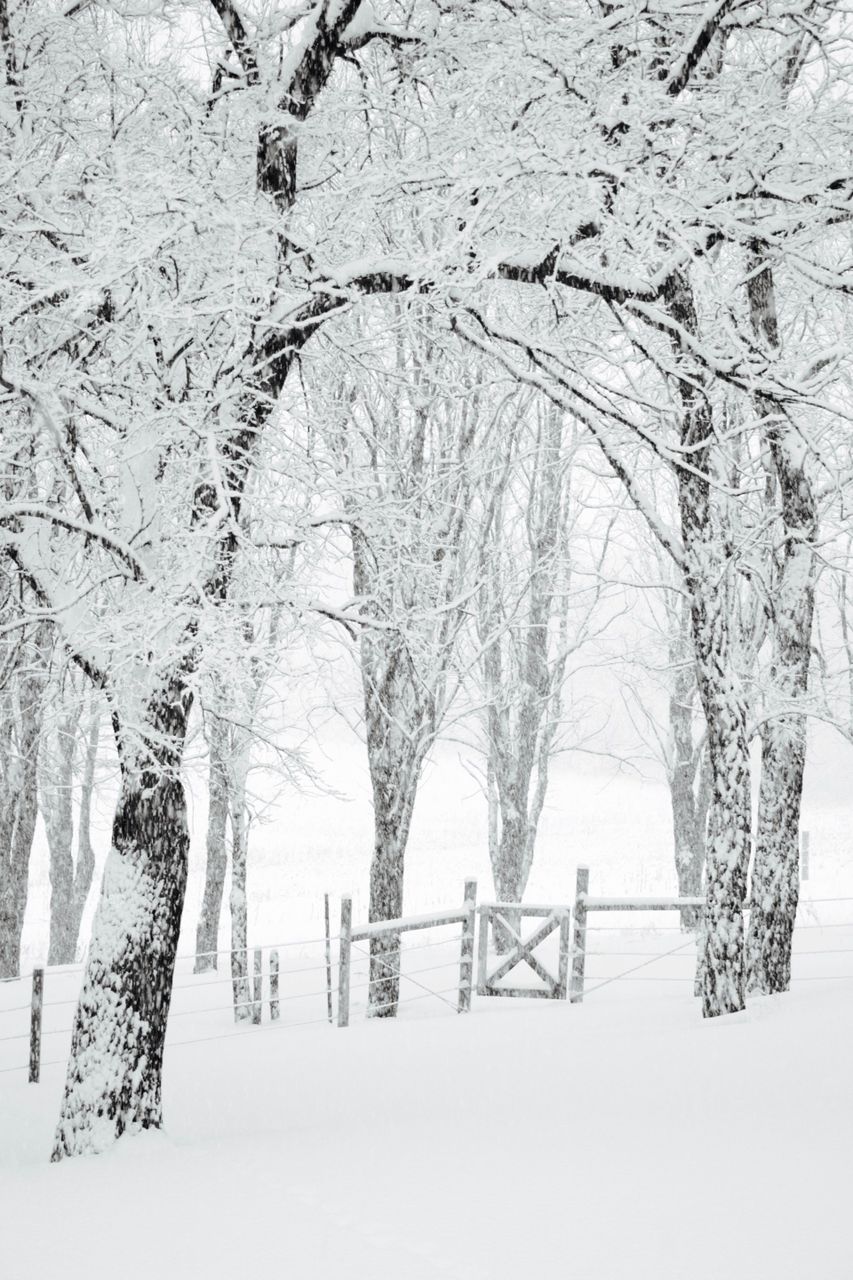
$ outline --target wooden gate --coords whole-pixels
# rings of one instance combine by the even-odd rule
[[[569,906],[540,906],[510,903],[492,903],[479,906],[479,956],[477,994],[483,996],[565,999],[567,991],[569,950],[570,910]],[[501,958],[492,972],[488,973],[488,947],[489,929],[496,921],[513,943],[509,953]],[[532,952],[555,930],[559,930],[559,955],[557,976],[552,974]],[[545,985],[541,987],[526,987],[497,985],[515,966],[525,962]],[[543,920],[526,938],[522,936],[520,922],[517,930],[510,922],[526,916]]]

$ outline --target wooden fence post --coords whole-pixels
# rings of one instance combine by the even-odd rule
[[[325,903],[325,948],[328,1021],[333,1024],[332,970],[331,965],[331,943],[330,920],[330,906],[329,893],[324,895]]]
[[[29,1083],[38,1083],[40,1078],[41,1036],[42,1024],[44,973],[43,968],[35,968],[32,977],[29,1076]]]
[[[570,924],[571,914],[569,910],[565,910],[561,918],[559,934],[559,954],[556,998],[565,1000],[567,992],[570,943]]]
[[[587,916],[586,897],[589,887],[589,867],[579,865],[577,869],[576,886],[574,937],[570,991],[570,1002],[579,1003],[583,1001],[585,966],[586,938],[586,920]]]
[[[258,1025],[262,1022],[262,977],[263,955],[261,949],[254,949],[254,974],[251,1015],[253,1024]]]
[[[489,908],[485,906],[479,909],[480,921],[479,925],[478,962],[478,980],[477,987],[478,995],[487,996],[488,956],[489,924]]]
[[[473,979],[473,962],[475,941],[477,881],[469,878],[465,881],[464,896],[464,905],[467,910],[467,916],[463,926],[461,941],[459,988],[457,1011],[461,1013],[470,1011]]]
[[[346,896],[341,899],[339,955],[338,1021],[338,1027],[347,1027],[349,1022],[350,973],[351,959],[352,911],[352,897]]]
[[[801,833],[800,874],[801,881],[808,881],[809,877],[810,837],[808,831],[804,830]]]
[[[269,1002],[270,1018],[271,1021],[278,1020],[280,1015],[279,994],[279,955],[277,950],[270,951],[270,998]]]

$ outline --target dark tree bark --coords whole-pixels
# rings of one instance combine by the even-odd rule
[[[148,758],[140,760],[136,751],[129,760],[120,732],[117,736],[122,769],[121,790],[113,824],[112,843],[95,920],[83,988],[74,1023],[70,1060],[52,1159],[104,1150],[122,1133],[162,1126],[161,1076],[166,1027],[186,884],[189,841],[186,796],[177,776],[191,697],[177,680],[150,701],[146,718],[152,745]]]
[[[701,371],[691,369],[678,379],[682,411],[681,443],[690,466],[677,466],[678,496],[685,566],[685,581],[689,593],[698,687],[708,729],[708,750],[713,792],[709,807],[706,864],[706,903],[700,964],[703,1016],[711,1017],[744,1009],[744,904],[751,835],[751,781],[745,705],[736,670],[731,621],[726,608],[726,592],[721,589],[721,573],[730,572],[712,520],[710,470],[713,439],[713,414]],[[698,335],[698,319],[691,286],[684,274],[676,273],[667,284],[666,297],[671,316],[691,335]]]
[[[792,941],[799,894],[799,825],[807,739],[805,714],[772,706],[761,728],[762,757],[755,850],[751,884],[751,913],[747,944],[749,988],[768,993],[786,992],[790,983]],[[770,701],[795,708],[808,691],[815,587],[815,548],[818,531],[817,506],[806,468],[807,450],[787,415],[766,397],[756,397],[755,405],[775,476],[782,536],[782,547],[775,555],[771,609],[772,637]],[[763,259],[762,246],[756,244],[750,257],[747,288],[752,326],[757,339],[773,353],[780,346],[772,270]]]

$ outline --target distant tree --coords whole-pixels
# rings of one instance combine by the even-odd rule
[[[6,596],[0,608],[0,978],[19,975],[21,943],[28,889],[29,866],[37,817],[37,763],[48,668],[54,633],[49,623],[29,620],[26,607],[10,585],[9,575],[0,578]]]
[[[573,469],[578,448],[578,430],[572,421],[541,396],[518,396],[502,438],[500,467],[485,494],[486,508],[479,552],[480,585],[475,600],[478,653],[473,690],[474,704],[482,704],[481,721],[485,741],[489,852],[497,898],[504,903],[522,902],[533,861],[539,822],[545,804],[552,759],[565,744],[565,685],[571,661],[605,629],[609,617],[601,608],[606,589],[603,563],[609,546],[609,520],[597,533],[601,546],[587,564],[580,557],[581,542],[589,542],[596,534],[582,531],[575,507],[581,504]],[[510,940],[497,928],[494,941],[499,951],[505,950]]]
[[[99,697],[81,674],[68,669],[64,661],[54,667],[48,687],[52,708],[44,723],[39,752],[39,803],[48,843],[51,892],[48,965],[72,964],[77,958],[82,918],[94,878],[95,858],[91,835],[91,819],[102,712]],[[79,796],[75,816],[74,794],[79,787]],[[76,856],[74,851],[76,826]]]
[[[506,388],[491,389],[487,365],[466,359],[463,347],[426,312],[400,309],[396,331],[373,342],[362,354],[360,378],[340,390],[337,411],[326,415],[324,430],[330,452],[332,479],[350,530],[354,597],[347,612],[357,635],[366,739],[374,808],[374,846],[370,876],[370,920],[394,919],[402,916],[405,855],[422,767],[443,726],[460,684],[460,639],[478,580],[479,495],[488,483],[503,416]],[[395,1016],[399,991],[399,937],[371,939],[370,1016]]]

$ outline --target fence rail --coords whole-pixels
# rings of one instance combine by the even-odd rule
[[[332,997],[337,985],[339,1026],[349,1025],[352,995],[369,991],[376,979],[369,974],[371,944],[397,936],[397,944],[372,957],[374,975],[387,964],[403,985],[403,993],[381,1009],[432,999],[463,1013],[471,1008],[477,916],[482,948],[490,912],[540,916],[545,924],[556,912],[568,933],[570,908],[538,904],[476,903],[476,882],[467,881],[462,905],[416,916],[353,926],[351,898],[342,900],[340,935],[290,940],[247,952],[236,1012],[245,1016],[230,1030],[218,1031],[206,1021],[235,1010],[235,1001],[226,1004],[221,988],[235,985],[232,976],[209,971],[191,978],[185,971],[177,974],[166,1049],[247,1036],[263,1029],[287,1029],[328,1024]],[[606,986],[629,983],[691,984],[694,938],[685,938],[680,926],[628,924],[589,925],[590,913],[662,912],[700,906],[703,899],[656,896],[649,898],[590,896],[588,868],[579,868],[571,962],[570,998],[574,1004]],[[54,1037],[71,1036],[71,1016],[78,999],[69,986],[82,966],[37,966],[32,972],[4,979],[0,991],[0,1075],[25,1072],[32,1083],[38,1082],[47,1068],[65,1064]],[[794,945],[795,964],[801,957],[806,972],[795,972],[792,983],[853,981],[843,957],[853,953],[853,920],[819,920],[809,907],[853,902],[851,896],[823,897],[801,900],[808,919],[795,930],[848,930],[849,936],[828,934],[823,948],[810,933],[802,950]],[[660,951],[643,949],[642,935],[674,933],[682,937]],[[535,933],[524,939],[517,929],[516,945],[522,960],[539,945]],[[337,983],[330,981],[331,949],[324,958],[319,947],[338,942]],[[424,932],[462,924],[462,931],[453,938],[427,939]],[[402,969],[402,957],[424,951],[424,960],[411,969]],[[317,963],[306,963],[293,949],[317,947]],[[453,985],[430,976],[452,968],[459,970]],[[301,1001],[314,1002],[319,1016],[301,1017]],[[445,948],[449,956],[426,959],[432,948]],[[55,1048],[52,1057],[42,1057],[43,1042]],[[615,937],[609,950],[610,934],[625,934],[627,946]],[[403,945],[407,933],[419,933],[412,945]],[[518,987],[511,994],[530,996],[535,992]],[[181,954],[181,961],[194,961],[194,954]],[[822,966],[819,957],[839,960]],[[288,950],[295,963],[285,967]],[[216,954],[226,956],[234,953],[224,948]],[[319,974],[327,972],[325,987]]]
[[[457,993],[457,1012],[470,1011],[473,980],[473,963],[476,926],[476,880],[465,880],[463,904],[461,908],[368,923],[354,927],[352,923],[352,896],[346,894],[341,901],[338,997],[338,1027],[349,1026],[352,954],[354,945],[361,941],[395,940],[403,933],[447,926],[461,922],[463,927],[460,943],[460,972]],[[388,957],[399,954],[399,946],[378,954],[363,953],[373,966],[387,969],[387,976],[413,981],[408,975],[401,974]],[[371,1006],[373,1012],[397,1007],[397,998]],[[443,999],[449,992],[426,992]]]

